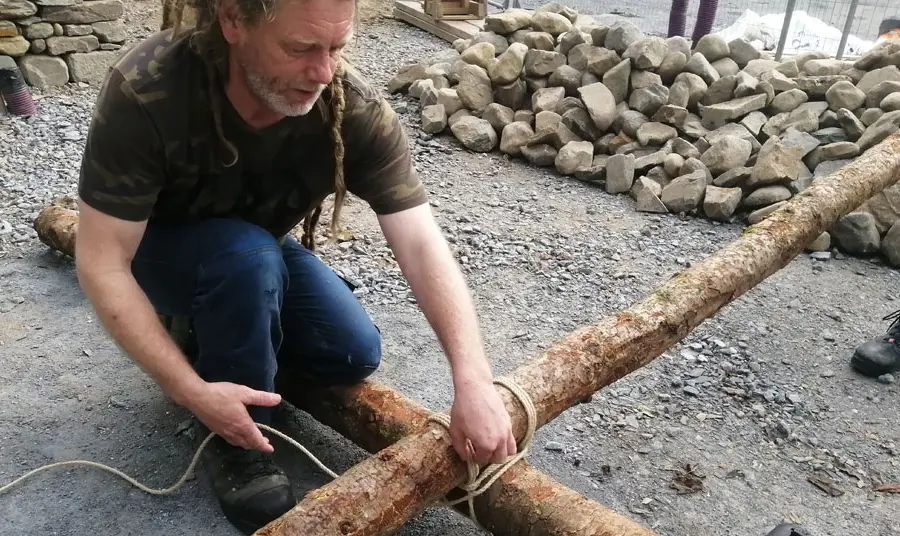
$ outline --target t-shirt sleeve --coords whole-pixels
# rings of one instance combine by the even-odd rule
[[[401,211],[425,203],[427,199],[425,189],[413,165],[406,133],[395,112],[385,100],[379,96],[364,97],[347,88],[347,104],[342,131],[345,139],[345,179],[348,191],[366,201],[376,214],[387,214]]]
[[[144,108],[143,97],[137,94],[119,70],[113,70],[104,82],[95,105],[80,168],[78,194],[83,201],[97,210],[118,218],[131,221],[142,221],[149,218],[158,195],[164,183],[164,152],[158,132]]]

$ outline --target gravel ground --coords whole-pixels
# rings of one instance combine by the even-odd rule
[[[804,255],[710,319],[662,357],[539,430],[529,461],[561,482],[665,535],[763,535],[784,518],[801,522],[816,536],[900,534],[895,496],[871,491],[875,484],[900,481],[900,423],[898,386],[861,378],[846,367],[853,346],[885,329],[879,317],[897,309],[898,272],[874,261],[839,256],[823,262]],[[154,487],[167,487],[183,473],[193,453],[187,414],[172,403],[109,341],[78,288],[71,261],[50,252],[37,241],[29,225],[39,209],[56,195],[73,192],[96,87],[67,87],[40,94],[42,115],[28,120],[0,119],[0,400],[0,484],[42,464],[76,458],[110,463]],[[499,156],[468,153],[451,138],[420,135],[416,101],[399,96],[390,99],[407,125],[416,162],[431,196],[433,208],[470,282],[496,373],[508,372],[575,327],[627,308],[669,277],[740,236],[741,226],[635,212],[630,199]],[[154,498],[96,469],[74,468],[38,476],[0,497],[0,535],[64,535],[237,534],[222,517],[202,473],[173,496]],[[434,335],[414,303],[369,210],[353,198],[345,220],[355,239],[321,252],[331,265],[363,285],[359,297],[384,332],[385,361],[374,378],[439,411],[451,402],[449,371]],[[376,20],[362,32],[356,53],[364,73],[382,87],[402,63],[445,50],[448,44],[401,22]],[[290,412],[282,424],[334,470],[344,470],[365,457],[363,452],[302,414]],[[459,515],[436,508],[409,523],[402,535],[474,535],[480,532]],[[278,450],[301,488],[326,482],[300,454],[279,443]],[[137,35],[152,31],[153,4],[137,1],[130,7]],[[834,496],[811,484],[809,477],[834,480]]]

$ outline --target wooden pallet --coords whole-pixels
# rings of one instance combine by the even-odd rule
[[[394,17],[420,28],[450,42],[460,39],[470,39],[484,30],[484,19],[462,20],[436,20],[425,12],[421,0],[395,0],[393,13]]]
[[[424,0],[424,11],[437,21],[444,20],[475,20],[484,19],[487,14],[487,0]]]

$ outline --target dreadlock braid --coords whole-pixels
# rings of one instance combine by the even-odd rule
[[[335,197],[332,212],[329,243],[337,240],[339,229],[338,225],[340,214],[347,192],[344,175],[344,146],[342,134],[342,128],[345,104],[345,97],[343,85],[344,72],[342,63],[338,62],[330,87],[331,97],[330,103],[331,107],[332,123],[331,135],[334,146],[335,169],[334,174],[334,181]],[[302,244],[310,250],[315,250],[315,230],[323,208],[320,203],[313,212],[304,220],[303,229]]]
[[[222,0],[163,0],[163,13],[162,30],[173,28],[173,36],[179,34],[183,26],[185,10],[189,6],[195,11],[196,23],[189,36],[192,46],[204,61],[210,85],[218,83],[217,72],[225,72],[227,63],[227,45],[217,20],[218,9]],[[334,147],[334,200],[330,230],[330,242],[336,241],[339,230],[339,219],[347,192],[344,174],[344,146],[342,134],[342,127],[346,102],[343,84],[344,74],[343,62],[339,60],[330,85],[331,136]],[[256,23],[264,17],[274,17],[279,0],[234,0],[240,16],[248,23]],[[232,156],[232,160],[225,166],[231,166],[237,163],[239,156],[237,149],[223,134],[221,97],[214,90],[211,94],[211,104],[217,136]],[[303,233],[301,241],[304,246],[315,251],[315,232],[322,210],[321,202],[302,222]]]
[[[332,138],[334,146],[335,171],[334,176],[335,197],[331,225],[331,236],[332,242],[337,240],[338,232],[338,222],[347,191],[344,174],[344,155],[345,149],[342,136],[342,127],[344,115],[344,109],[346,104],[343,83],[343,64],[339,61],[332,83],[332,99],[331,104],[332,116]]]

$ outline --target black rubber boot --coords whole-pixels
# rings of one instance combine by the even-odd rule
[[[891,320],[892,322],[884,335],[872,339],[858,346],[851,359],[851,367],[865,376],[876,377],[900,370],[900,309],[884,317],[883,320]]]
[[[205,448],[201,456],[201,460],[224,515],[235,527],[245,534],[251,534],[287,512],[297,504],[289,479],[284,472],[272,461],[272,455],[232,446],[219,436],[215,436]],[[198,445],[210,432],[200,424],[197,437]]]
[[[773,530],[766,534],[766,536],[810,536],[810,534],[798,525],[790,523],[782,523],[774,528]]]

